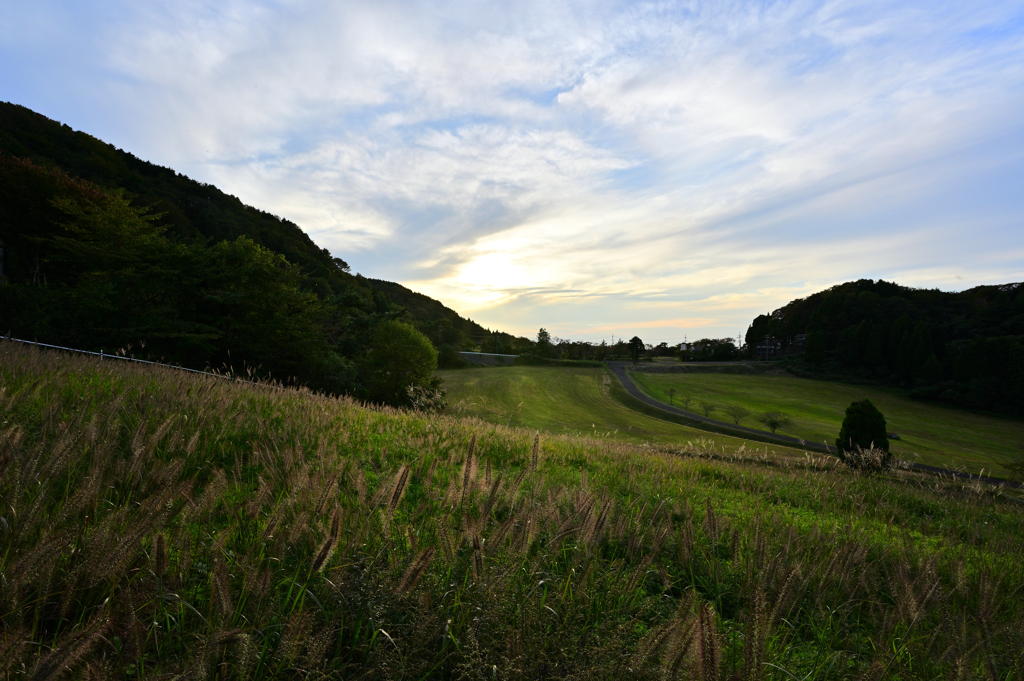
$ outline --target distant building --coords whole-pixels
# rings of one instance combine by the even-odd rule
[[[759,359],[769,359],[781,354],[782,346],[781,342],[777,339],[766,336],[765,340],[760,343],[756,347],[756,357]]]

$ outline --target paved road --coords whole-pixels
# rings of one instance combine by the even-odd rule
[[[745,434],[755,435],[758,439],[764,441],[769,440],[782,445],[799,447],[820,452],[836,453],[836,449],[823,443],[814,443],[788,436],[770,433],[721,421],[683,410],[660,402],[641,391],[628,374],[629,362],[606,362],[607,366],[631,395],[645,403],[660,410],[713,426],[717,429],[732,432],[741,438]],[[1024,489],[1024,484],[1000,479],[941,468],[918,463],[907,463],[908,467],[913,470],[952,476],[959,479],[976,480],[995,485],[1002,485],[1017,489]]]
[[[714,426],[719,429],[734,432],[741,437],[746,434],[755,436],[761,440],[769,440],[778,444],[803,448],[821,452],[834,453],[835,447],[829,447],[823,443],[815,443],[789,436],[778,434],[774,434],[764,431],[710,418],[669,405],[663,403],[642,392],[629,376],[627,370],[632,365],[628,362],[607,362],[608,366],[629,393],[646,404],[666,412],[676,414],[692,420]]]

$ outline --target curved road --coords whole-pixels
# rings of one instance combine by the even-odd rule
[[[704,423],[726,431],[726,435],[733,433],[741,438],[745,434],[755,435],[760,440],[769,440],[782,445],[799,447],[820,452],[835,453],[836,449],[823,443],[819,444],[788,436],[775,434],[714,419],[680,409],[663,403],[642,392],[628,375],[629,362],[606,362],[606,364],[629,394],[646,404],[663,411],[681,416],[699,423]],[[1024,489],[1024,484],[1007,480],[936,467],[918,463],[907,463],[907,467],[914,470],[952,476],[961,479],[979,480],[988,484],[1001,485],[1018,489]]]
[[[787,446],[795,446],[821,452],[832,453],[836,451],[834,447],[830,447],[822,443],[814,443],[790,436],[775,434],[714,419],[668,405],[656,400],[640,390],[628,375],[627,369],[631,364],[627,362],[608,362],[607,365],[623,386],[630,394],[646,404],[666,412],[676,414],[695,421],[708,424],[735,433],[740,437],[744,434],[756,435],[760,440],[768,440]]]

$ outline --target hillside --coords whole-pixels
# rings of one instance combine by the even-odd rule
[[[170,169],[150,163],[91,136],[49,119],[22,106],[0,102],[0,152],[9,156],[29,158],[34,162],[59,167],[70,175],[109,189],[124,188],[132,197],[133,205],[145,206],[162,215],[159,222],[174,240],[203,240],[215,242],[246,236],[261,245],[284,256],[310,276],[335,283],[355,284],[345,263],[335,261],[327,250],[319,248],[296,224],[243,203],[239,198],[224,193],[212,185],[200,183]]]
[[[766,335],[777,340],[783,352],[798,353],[805,361],[804,370],[816,375],[865,379],[912,389],[914,396],[1020,417],[1024,416],[1024,285],[1019,283],[975,287],[961,292],[915,289],[884,281],[861,280],[838,285],[755,318],[745,337],[750,348],[762,342]],[[798,334],[806,334],[806,347],[794,341]]]
[[[4,551],[0,553],[0,678],[174,678],[587,679],[1024,678],[1022,506],[1002,491],[906,474],[858,475],[829,458],[792,461],[675,448],[672,452],[577,435],[536,437],[534,431],[453,418],[376,409],[304,391],[45,352],[0,341],[0,490]]]
[[[190,366],[250,368],[336,392],[364,394],[368,380],[360,365],[376,327],[388,319],[403,318],[422,330],[440,350],[478,346],[484,330],[437,302],[395,284],[351,275],[348,263],[319,247],[294,223],[247,205],[238,198],[137,157],[17,105],[0,102],[0,239],[3,243],[3,298],[0,302],[0,329],[21,337],[93,350],[125,350]],[[451,321],[449,337],[438,341],[437,321]]]
[[[463,317],[440,302],[425,295],[411,290],[399,284],[375,279],[366,279],[375,290],[381,291],[391,300],[405,309],[417,328],[431,339],[441,350],[461,349],[508,354],[515,354],[534,345],[530,340],[502,332],[488,329],[467,318]]]

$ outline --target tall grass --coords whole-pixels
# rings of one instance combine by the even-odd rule
[[[0,675],[9,678],[258,678],[319,677],[400,679],[685,678],[715,679],[940,678],[1024,679],[1024,578],[1021,504],[997,489],[895,473],[863,476],[821,460],[779,463],[765,451],[723,455],[702,441],[673,452],[574,437],[539,439],[536,433],[459,419],[366,408],[353,402],[268,384],[240,383],[62,355],[0,343],[0,490],[3,542],[0,557]]]

